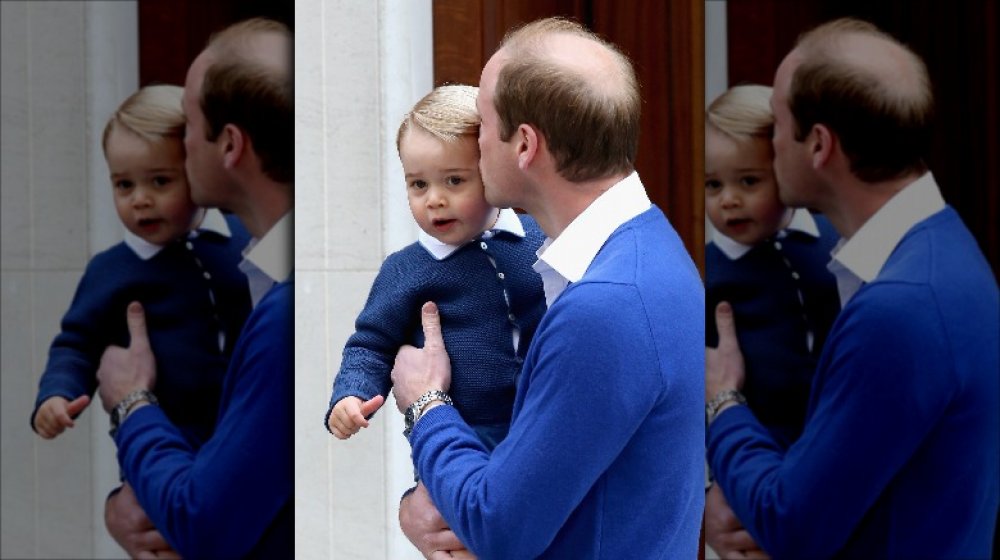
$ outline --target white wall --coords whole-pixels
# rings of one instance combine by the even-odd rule
[[[136,2],[2,2],[2,6],[2,177],[2,217],[0,279],[2,285],[0,373],[2,408],[2,489],[0,493],[0,556],[26,558],[122,557],[123,553],[107,535],[103,525],[103,498],[118,479],[113,443],[107,435],[107,417],[96,403],[77,420],[77,427],[51,442],[40,439],[27,425],[47,352],[89,256],[121,239],[121,227],[114,216],[99,139],[101,128],[113,109],[138,84]]]
[[[384,256],[415,240],[417,230],[406,206],[404,184],[395,149],[395,133],[403,114],[432,87],[431,0],[385,0],[360,2],[349,0],[299,0],[296,4],[296,558],[406,559],[420,557],[397,529],[398,496],[413,483],[408,446],[402,435],[402,420],[391,398],[367,429],[345,442],[329,436],[322,423],[343,347]]]

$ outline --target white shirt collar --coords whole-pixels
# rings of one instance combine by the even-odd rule
[[[945,208],[945,203],[932,174],[928,172],[896,194],[887,202],[849,239],[842,239],[832,251],[833,261],[827,266],[837,277],[842,305],[846,304],[863,282],[870,282],[875,279],[900,241],[913,226]]]
[[[435,238],[421,229],[418,234],[418,242],[438,261],[445,259],[461,247],[461,245],[455,245],[444,243]],[[502,209],[499,214],[495,224],[488,231],[505,231],[522,238],[526,235],[523,226],[515,211],[511,209]]]
[[[253,238],[244,251],[244,259],[239,265],[240,270],[247,275],[254,307],[275,283],[283,281],[288,278],[292,270],[293,212],[288,212],[260,239]]]
[[[651,208],[651,203],[637,173],[633,173],[614,185],[596,199],[567,226],[556,239],[547,239],[537,252],[538,260],[532,267],[542,276],[547,305],[551,305],[570,282],[576,282],[580,280],[606,241],[619,226]]]
[[[231,236],[231,232],[222,214],[219,210],[213,208],[207,210],[201,224],[198,228],[188,233],[189,238],[197,237],[199,231],[202,230],[215,232],[227,237]],[[149,260],[161,251],[164,247],[163,245],[155,244],[145,240],[137,235],[126,229],[124,236],[124,243],[142,260]]]
[[[731,260],[737,260],[743,256],[752,249],[752,246],[741,243],[726,236],[717,230],[713,230],[712,240],[724,255]],[[793,230],[799,231],[815,238],[819,238],[819,230],[814,218],[807,209],[800,208],[794,209],[791,221],[782,231]]]

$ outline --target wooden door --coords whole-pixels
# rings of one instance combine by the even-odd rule
[[[509,28],[544,17],[558,15],[575,19],[620,47],[633,61],[640,84],[643,102],[639,148],[636,166],[652,201],[663,209],[683,240],[699,267],[703,270],[704,240],[704,203],[701,187],[703,183],[704,7],[701,0],[616,2],[612,0],[435,0],[433,5],[434,31],[434,85],[449,83],[478,84],[481,70]]]

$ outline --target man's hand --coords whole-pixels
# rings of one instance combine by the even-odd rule
[[[436,305],[432,302],[426,302],[422,308],[421,318],[425,341],[424,347],[420,349],[407,345],[401,347],[397,354],[391,377],[394,385],[393,390],[399,409],[401,413],[427,391],[436,390],[447,391],[450,386],[451,374],[450,363],[442,336],[439,313]]]
[[[73,428],[75,424],[73,418],[82,412],[90,403],[90,396],[83,395],[71,401],[67,401],[64,397],[54,396],[47,399],[40,406],[34,418],[34,429],[42,438],[51,439],[59,435],[67,428]]]
[[[400,526],[404,534],[426,559],[463,558],[476,558],[464,546],[450,529],[433,503],[424,485],[420,482],[416,489],[401,501],[399,515]]]
[[[130,337],[130,344],[128,348],[109,346],[104,352],[97,374],[100,396],[104,409],[109,412],[131,392],[144,389],[151,390],[155,384],[156,373],[154,357],[150,348],[144,313],[141,305],[134,301],[127,308],[127,321]]]
[[[765,552],[759,548],[751,536],[743,527],[729,506],[719,486],[716,484],[711,487],[706,496],[705,515],[705,528],[706,542],[719,556],[722,560],[737,559],[765,559],[769,558]]]
[[[163,558],[180,558],[153,525],[138,502],[130,485],[126,481],[120,490],[107,500],[105,506],[105,521],[108,531],[118,544],[133,558],[140,559]]]
[[[705,367],[706,375],[705,386],[707,402],[724,390],[741,390],[745,378],[743,357],[737,340],[732,309],[728,302],[720,302],[715,311],[718,334],[718,348],[706,348]]]
[[[366,428],[370,425],[366,418],[376,412],[384,403],[384,397],[380,394],[367,401],[363,401],[355,396],[344,397],[335,405],[330,415],[328,425],[332,433],[339,439],[348,439],[362,428]]]

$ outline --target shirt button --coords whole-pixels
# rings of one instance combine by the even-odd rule
[[[204,273],[203,271],[203,277],[206,279],[211,279],[211,276],[209,272],[205,271]]]
[[[508,319],[512,322],[514,322],[516,319],[515,315],[512,313],[510,314],[508,314]]]
[[[775,241],[774,244],[774,248],[781,251],[782,245],[780,241]]]
[[[499,274],[498,272],[498,277],[500,280],[504,280],[505,278],[505,277],[504,273],[500,272]]]
[[[193,244],[191,241],[187,241],[185,244],[186,248],[190,250],[193,250]]]
[[[792,271],[791,276],[794,277],[792,278],[797,280],[801,277],[800,276],[796,271]]]
[[[486,250],[488,247],[486,243],[481,241],[480,246],[483,250]]]

